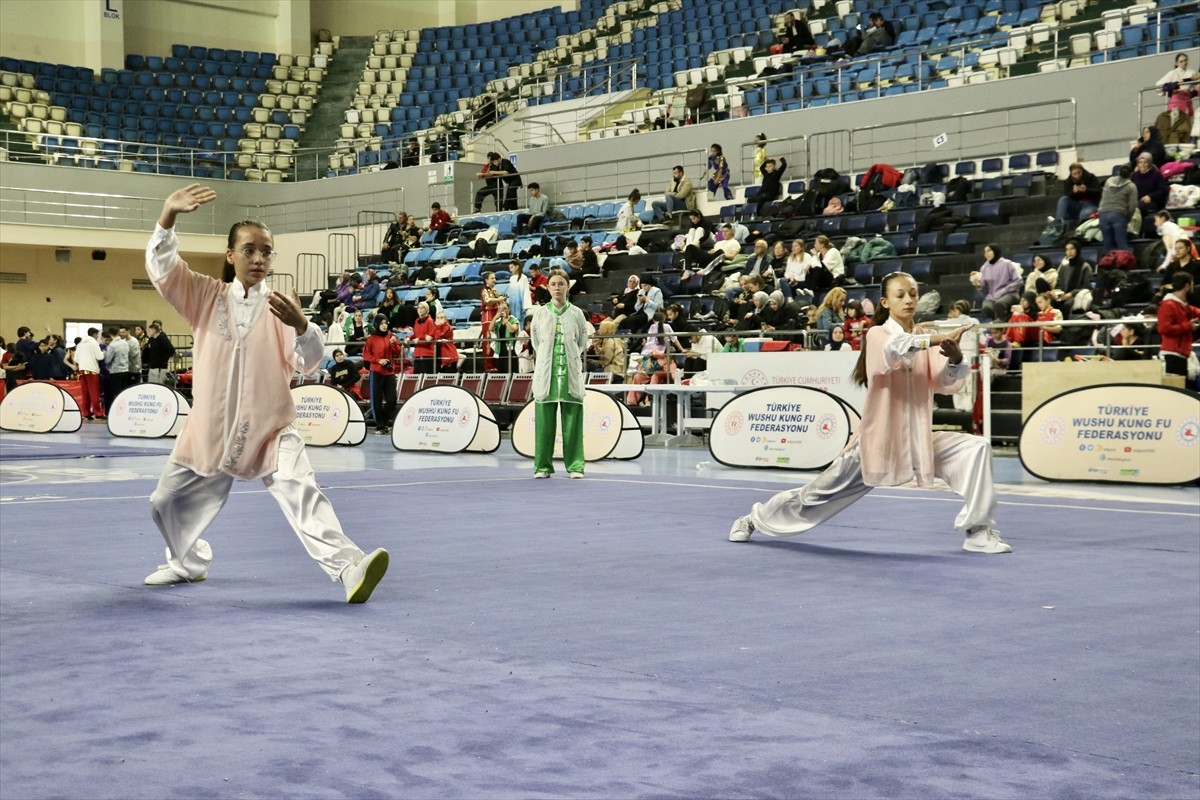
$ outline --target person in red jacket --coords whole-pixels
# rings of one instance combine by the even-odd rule
[[[438,367],[438,372],[453,373],[458,372],[458,351],[453,342],[454,338],[454,326],[449,323],[444,311],[439,308],[435,317],[435,338]]]
[[[1200,308],[1188,304],[1187,299],[1193,285],[1193,278],[1189,273],[1180,271],[1172,276],[1171,292],[1164,297],[1157,314],[1158,321],[1157,326],[1161,339],[1160,351],[1163,358],[1166,373],[1186,376],[1188,358],[1192,350],[1192,344],[1200,325]]]
[[[430,221],[427,230],[437,232],[437,241],[442,242],[445,238],[446,232],[452,221],[450,214],[441,208],[440,203],[435,202],[431,204]]]
[[[430,316],[428,303],[421,301],[418,305],[418,318],[414,324],[409,339],[413,344],[413,356],[414,372],[430,374],[436,372],[435,343],[437,337],[436,324],[434,318]]]
[[[371,333],[367,336],[362,355],[370,370],[370,387],[373,412],[377,434],[389,433],[396,411],[398,393],[396,376],[402,365],[403,348],[400,342],[390,330],[389,319],[383,314],[375,314]]]

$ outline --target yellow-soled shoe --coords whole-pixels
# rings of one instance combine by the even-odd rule
[[[386,572],[389,564],[389,554],[385,549],[379,548],[364,557],[361,561],[345,570],[342,576],[342,581],[346,589],[347,602],[351,604],[358,604],[365,603],[370,597],[373,591]]]

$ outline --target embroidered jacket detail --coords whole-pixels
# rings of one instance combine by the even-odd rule
[[[229,468],[234,468],[242,455],[245,447],[248,432],[250,425],[250,421],[243,421],[237,425],[233,446],[231,451],[225,462],[224,467]]]

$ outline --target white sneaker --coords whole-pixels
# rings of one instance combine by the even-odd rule
[[[754,528],[749,516],[744,516],[735,520],[731,528],[729,535],[728,540],[732,542],[744,542],[750,540]]]
[[[574,480],[583,479],[585,474],[581,472],[569,472],[569,478]]]
[[[547,472],[536,472],[534,476],[535,479],[547,479],[551,477],[551,473]]]
[[[1013,552],[1013,548],[1002,539],[998,531],[988,528],[983,528],[966,535],[962,548],[964,551],[989,554],[1001,554]]]
[[[144,585],[157,586],[164,586],[182,583],[193,583],[206,581],[207,575],[207,571],[199,576],[190,579],[180,576],[171,569],[169,565],[164,564],[158,566],[156,571],[147,576],[144,580]]]
[[[364,557],[360,562],[344,570],[341,580],[346,589],[347,602],[353,604],[365,603],[371,595],[374,589],[386,572],[389,564],[389,554],[385,549],[379,548]]]

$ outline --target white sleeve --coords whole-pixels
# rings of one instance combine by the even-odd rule
[[[889,369],[894,369],[899,366],[901,361],[911,361],[919,351],[930,349],[931,334],[913,334],[900,332],[892,334],[883,344],[883,355],[885,363]]]
[[[179,258],[179,245],[174,228],[166,229],[157,224],[146,249],[146,269],[151,281],[158,281],[167,275],[177,265]]]
[[[314,371],[320,365],[324,358],[324,339],[319,327],[310,322],[304,333],[297,337],[294,348],[297,360],[297,369],[304,374],[308,374]]]

